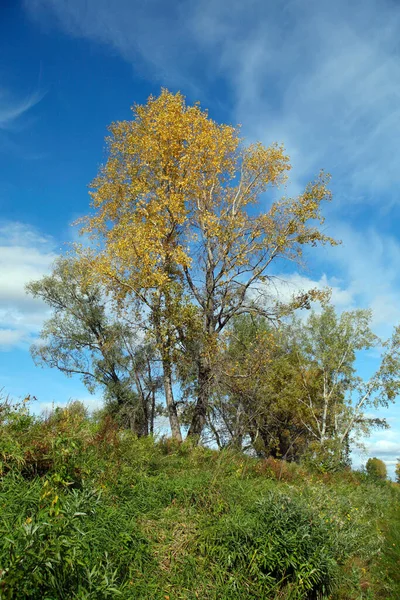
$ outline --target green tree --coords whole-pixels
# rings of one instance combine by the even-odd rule
[[[369,476],[374,479],[381,480],[386,480],[387,476],[387,469],[385,463],[381,460],[375,457],[373,458],[369,458],[366,464],[366,470]]]
[[[301,421],[298,400],[301,389],[294,353],[289,346],[285,326],[275,327],[264,317],[248,315],[243,315],[233,319],[224,336],[225,348],[219,359],[214,380],[214,392],[208,419],[208,425],[214,436],[219,438],[223,445],[232,444],[239,448],[250,443],[259,456],[274,456],[292,460],[298,458],[309,435]]]
[[[344,312],[339,317],[331,305],[324,303],[321,312],[312,312],[306,322],[297,318],[282,321],[276,328],[265,317],[246,315],[235,317],[227,328],[215,372],[213,394],[207,426],[220,446],[231,444],[241,447],[250,443],[258,454],[297,460],[305,453],[313,462],[320,461],[324,469],[335,469],[350,463],[350,443],[360,435],[367,435],[373,426],[387,427],[384,419],[367,417],[364,410],[369,407],[376,410],[394,400],[400,389],[399,333],[397,328],[391,339],[384,343],[380,364],[375,374],[366,382],[356,372],[356,359],[358,354],[382,343],[370,328],[371,312],[361,310]]]
[[[99,385],[103,390],[108,408],[139,435],[144,435],[153,430],[156,407],[156,396],[160,383],[154,349],[144,342],[136,328],[113,312],[113,307],[100,285],[88,281],[81,261],[71,258],[59,258],[51,274],[27,285],[27,293],[42,300],[52,309],[52,316],[45,322],[38,342],[32,346],[31,352],[36,364],[56,368],[68,376],[79,375],[92,394]]]
[[[322,446],[329,440],[335,440],[339,449],[344,449],[349,446],[350,437],[359,433],[368,434],[372,426],[385,426],[385,420],[367,418],[364,411],[368,408],[386,407],[394,401],[400,390],[400,329],[396,328],[391,338],[384,343],[371,330],[372,312],[367,310],[344,311],[339,317],[332,305],[325,303],[320,313],[313,311],[305,324],[295,318],[288,329],[292,338],[291,344],[296,354],[297,367],[303,390],[298,400],[302,407],[302,421],[312,438]],[[358,375],[356,369],[357,353],[383,346],[379,367],[369,380],[365,380]]]

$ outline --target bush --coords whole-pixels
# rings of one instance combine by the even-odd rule
[[[57,408],[49,413],[39,417],[30,414],[27,401],[12,404],[7,400],[0,403],[0,475],[15,469],[27,477],[43,476],[50,473],[61,482],[67,485],[80,485],[84,479],[97,469],[98,462],[94,455],[93,449],[96,442],[96,426],[89,420],[84,407],[81,402],[72,402],[64,408]]]
[[[201,538],[201,551],[208,561],[214,562],[233,590],[238,589],[248,589],[248,597],[261,598],[273,598],[283,588],[292,589],[290,599],[308,599],[328,596],[335,586],[338,578],[338,557],[331,548],[332,527],[319,518],[315,511],[310,508],[299,498],[294,498],[278,492],[272,492],[245,511],[238,510],[221,518],[218,523],[211,526]]]
[[[369,458],[366,464],[366,472],[372,479],[377,480],[386,480],[387,476],[387,469],[385,464],[381,459],[375,458]]]
[[[285,460],[268,457],[267,459],[259,460],[255,467],[255,471],[259,474],[262,474],[275,480],[287,482],[296,481],[300,479],[303,479],[306,473],[297,463],[284,461]]]
[[[126,513],[103,503],[100,493],[89,488],[61,493],[50,485],[47,479],[43,486],[39,479],[29,485],[20,478],[10,473],[1,484],[0,501],[7,505],[0,527],[0,597],[5,599],[78,598],[114,598],[120,596],[144,561],[150,560],[147,548],[148,542]],[[23,496],[22,504],[18,501]]]
[[[341,444],[334,440],[326,440],[323,446],[319,442],[311,443],[302,457],[302,464],[308,469],[322,474],[329,473],[337,473],[341,472],[349,466],[349,460]]]

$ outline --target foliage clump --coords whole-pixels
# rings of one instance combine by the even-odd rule
[[[366,471],[371,478],[378,480],[386,480],[387,476],[387,469],[385,463],[381,459],[375,458],[369,458],[366,464]]]

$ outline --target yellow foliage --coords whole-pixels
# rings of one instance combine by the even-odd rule
[[[132,294],[153,308],[158,306],[158,316],[172,313],[181,325],[196,323],[206,315],[205,335],[211,339],[214,332],[221,329],[244,300],[250,284],[261,280],[272,261],[278,259],[301,261],[304,246],[336,242],[320,230],[323,219],[320,209],[321,202],[331,198],[327,186],[328,178],[323,172],[297,199],[285,198],[272,203],[269,209],[263,209],[265,191],[284,183],[290,167],[289,159],[281,145],[243,144],[237,127],[216,123],[198,104],[188,106],[182,93],[173,94],[164,89],[158,97],[150,97],[145,105],[133,107],[133,120],[112,123],[108,140],[108,159],[91,185],[93,214],[86,219],[83,230],[98,241],[98,255],[92,267],[119,297]]]

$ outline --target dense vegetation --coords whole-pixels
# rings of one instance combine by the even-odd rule
[[[217,451],[168,439],[156,441],[149,437],[138,439],[132,432],[117,428],[107,415],[88,418],[79,402],[41,417],[30,416],[26,402],[18,406],[3,401],[0,412],[0,453],[1,459],[0,502],[2,509],[0,532],[0,598],[62,599],[66,598],[233,599],[258,598],[325,599],[397,598],[400,590],[398,570],[400,533],[399,488],[362,473],[321,474],[297,464],[272,459],[254,459],[232,450]]]

